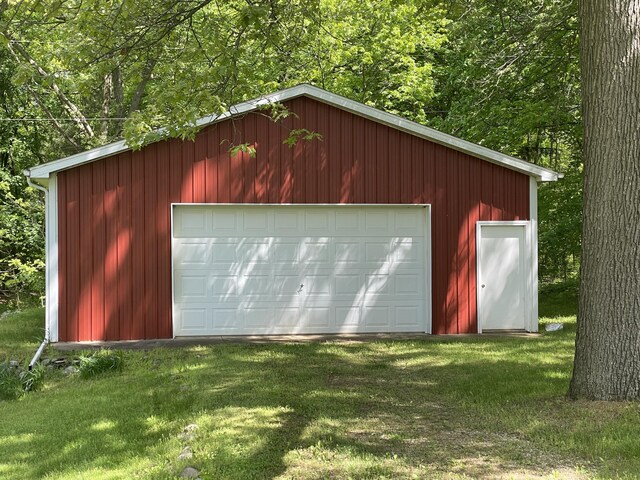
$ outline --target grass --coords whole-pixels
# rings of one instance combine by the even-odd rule
[[[122,352],[114,352],[104,349],[88,354],[84,354],[79,357],[79,361],[78,370],[81,377],[87,379],[108,372],[120,372],[124,367],[124,362]]]
[[[575,330],[574,301],[566,292],[552,291],[543,297],[544,323],[562,321],[564,330],[534,338],[508,338],[482,337],[450,340],[396,341],[309,344],[229,345],[124,352],[124,371],[85,380],[78,375],[66,376],[57,371],[49,375],[43,390],[14,401],[0,402],[0,478],[95,479],[174,479],[187,464],[200,469],[202,478],[260,479],[268,478],[637,478],[640,474],[640,404],[571,402],[565,396],[571,371]],[[39,311],[29,311],[0,320],[0,354],[29,355],[36,347],[42,319]],[[176,459],[185,445],[192,447],[193,459]],[[194,433],[183,433],[186,425],[198,425]]]
[[[23,363],[28,363],[44,338],[44,310],[41,308],[29,308],[21,311],[8,314],[4,318],[0,319],[0,362],[9,359],[17,360]]]

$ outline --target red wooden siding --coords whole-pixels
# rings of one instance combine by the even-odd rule
[[[298,98],[287,103],[299,118],[290,117],[280,125],[257,113],[206,127],[192,143],[173,140],[150,145],[138,152],[127,152],[58,173],[59,195],[59,337],[61,341],[161,338],[172,337],[171,311],[170,210],[171,202],[244,203],[428,203],[432,205],[432,296],[434,333],[464,333],[477,331],[475,223],[479,220],[508,220],[529,219],[529,178],[523,175],[306,98]],[[291,148],[282,143],[292,128],[304,128],[321,133],[322,141],[302,142]],[[230,143],[249,143],[256,148],[256,158],[244,153],[233,156],[228,153]]]

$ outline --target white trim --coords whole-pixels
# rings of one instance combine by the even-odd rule
[[[482,333],[482,327],[481,316],[482,304],[480,274],[481,268],[482,250],[481,248],[482,228],[496,226],[518,226],[524,228],[525,254],[525,264],[528,268],[529,272],[525,274],[525,291],[527,294],[525,300],[525,329],[528,331],[537,331],[537,319],[536,322],[536,330],[532,329],[533,325],[532,321],[533,303],[532,291],[533,292],[532,272],[535,268],[537,276],[537,267],[532,266],[531,221],[517,220],[515,221],[480,221],[476,222],[476,294],[478,334]],[[536,309],[537,307],[537,298],[536,300]]]
[[[529,195],[530,217],[529,215],[531,225],[530,230],[531,258],[531,295],[532,301],[529,327],[529,331],[534,332],[538,332],[539,323],[538,298],[539,293],[538,290],[538,216],[538,186],[535,178],[530,178],[530,197]]]
[[[432,282],[432,238],[431,234],[432,208],[430,204],[427,204],[425,210],[425,226],[424,230],[425,260],[424,265],[425,293],[425,303],[424,301],[426,328],[424,333],[432,334],[433,321],[432,314],[432,297],[433,293]]]
[[[218,115],[209,115],[201,118],[194,123],[198,127],[204,126],[256,110],[267,104],[281,102],[302,96],[306,96],[366,118],[485,160],[534,177],[540,181],[555,181],[563,176],[551,170],[461,139],[403,118],[306,84],[302,84],[229,107],[228,112]],[[33,178],[46,178],[52,173],[70,168],[131,149],[124,140],[116,142],[34,167],[24,173]],[[161,134],[166,132],[164,128],[155,132]]]
[[[307,206],[310,207],[378,207],[384,208],[391,207],[422,208],[431,207],[431,204],[413,203],[409,204],[405,203],[327,203],[218,203],[196,202],[173,202],[170,207],[179,206],[199,206],[242,207],[271,207],[280,206],[303,207]]]
[[[174,202],[170,204],[170,227],[171,239],[170,246],[171,280],[172,320],[172,338],[176,338],[176,326],[174,320],[176,318],[175,297],[174,266],[173,256],[174,246],[174,211],[177,206],[253,207],[272,207],[276,206],[303,207],[371,207],[396,208],[400,207],[415,208],[425,208],[425,231],[424,229],[426,251],[425,256],[425,272],[424,276],[425,286],[425,299],[424,303],[425,313],[424,323],[425,333],[431,334],[433,318],[432,311],[432,296],[433,292],[432,279],[432,244],[431,231],[432,211],[431,204],[364,204],[360,203],[354,204],[332,204],[324,203],[320,204],[304,203],[263,203],[259,204],[245,203],[210,203],[200,202],[196,203],[182,202]]]
[[[175,326],[176,310],[175,306],[176,304],[175,299],[174,266],[173,256],[174,248],[174,207],[179,204],[171,203],[170,208],[170,233],[171,237],[170,246],[170,256],[169,260],[171,265],[171,303],[172,301],[171,310],[172,338],[176,338],[176,324]]]
[[[59,306],[58,251],[58,203],[57,174],[53,173],[49,178],[46,211],[46,247],[47,251],[46,256],[46,309],[47,323],[49,330],[49,337],[51,342],[57,342],[59,338],[59,325],[58,310]]]

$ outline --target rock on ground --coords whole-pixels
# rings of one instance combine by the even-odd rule
[[[184,460],[189,459],[193,457],[193,454],[191,449],[190,446],[185,446],[181,452],[178,456],[178,460]]]
[[[200,472],[196,469],[192,467],[185,467],[182,471],[180,475],[180,478],[192,478],[196,479],[199,478],[199,474]]]

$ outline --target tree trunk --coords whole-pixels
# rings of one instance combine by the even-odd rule
[[[111,72],[104,76],[103,91],[103,98],[101,111],[100,134],[100,139],[102,143],[106,143],[109,136],[109,118],[110,106],[113,89],[113,78]]]
[[[584,173],[582,265],[574,371],[569,393],[572,398],[619,400],[640,398],[640,0],[583,0],[580,5],[581,31],[581,57],[584,130]]]

